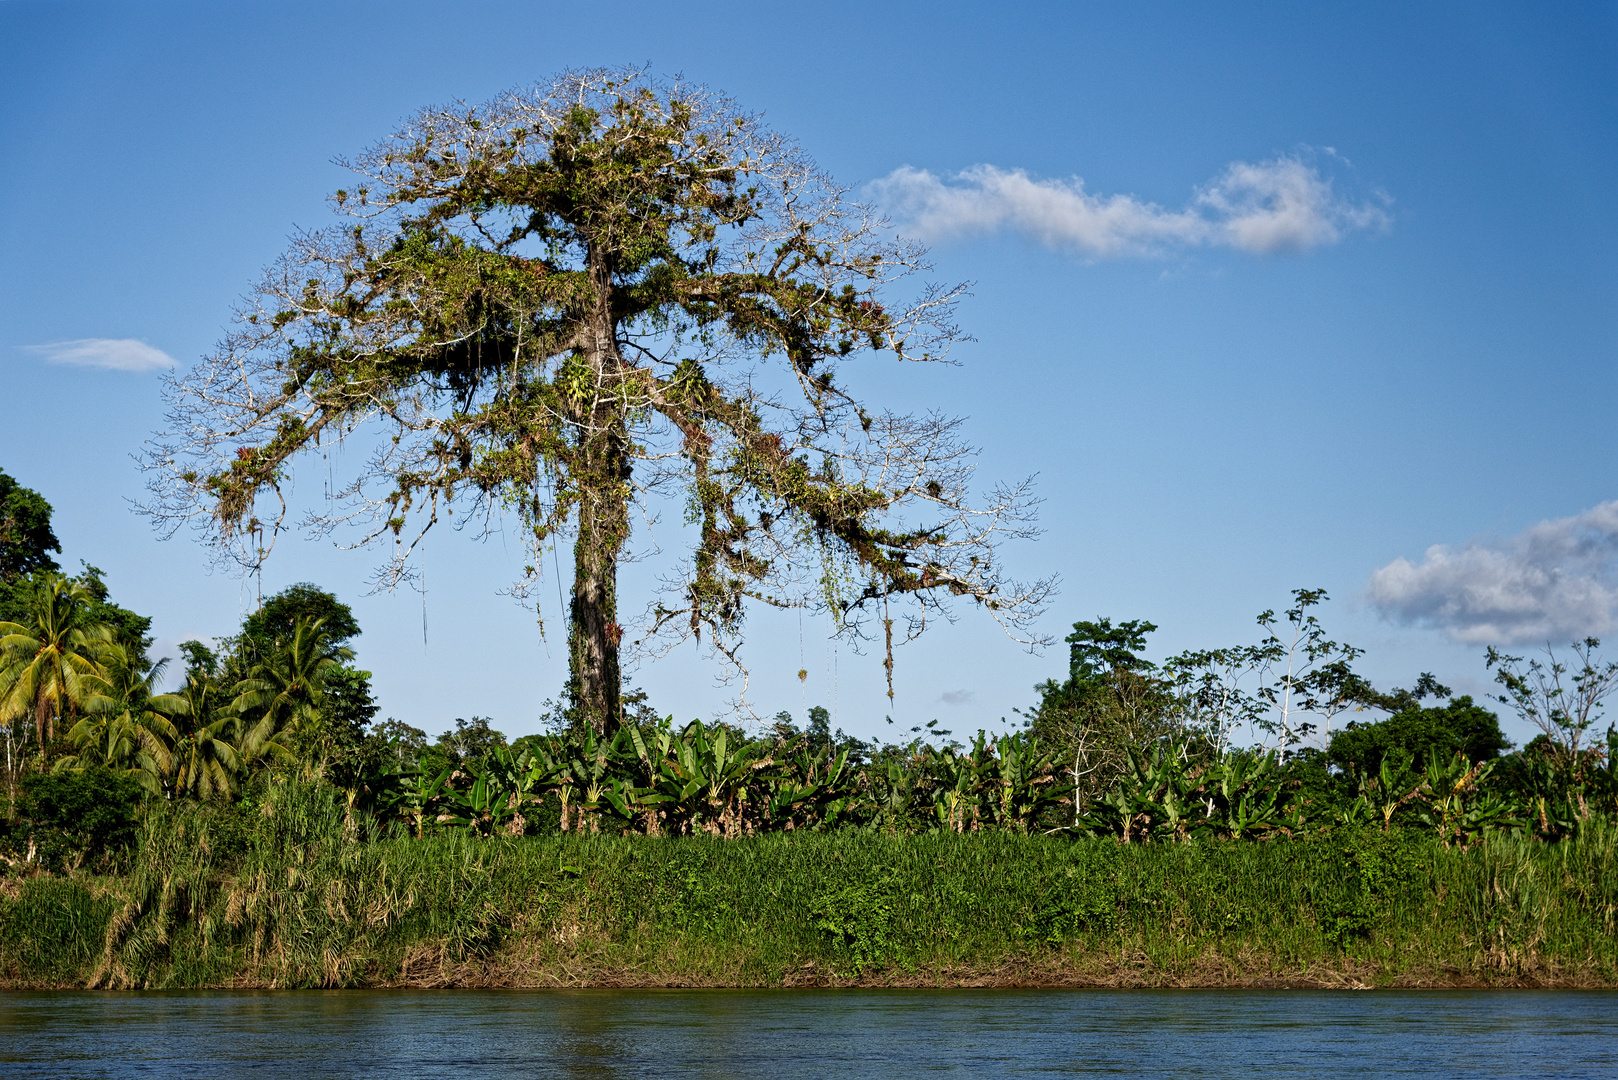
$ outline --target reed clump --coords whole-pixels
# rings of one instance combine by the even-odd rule
[[[422,838],[381,835],[331,788],[288,781],[272,785],[251,813],[181,804],[151,812],[129,871],[122,877],[42,876],[11,882],[0,898],[0,975],[9,985],[131,988],[428,985],[624,985],[757,986],[849,984],[1342,985],[1618,985],[1618,830],[1598,825],[1561,844],[1495,835],[1462,850],[1426,835],[1359,829],[1275,842],[1199,841],[1141,844],[996,831],[902,835],[855,829],[734,838],[588,834],[480,837],[460,830]]]

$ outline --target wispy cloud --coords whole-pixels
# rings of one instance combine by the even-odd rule
[[[960,706],[972,703],[976,694],[970,690],[962,689],[942,692],[938,700],[944,704],[954,706]]]
[[[167,369],[175,366],[175,361],[161,350],[135,339],[111,339],[91,338],[56,342],[40,345],[22,347],[27,351],[42,355],[50,363],[141,373]]]
[[[1516,535],[1499,541],[1474,541],[1462,547],[1436,545],[1428,549],[1418,564],[1400,557],[1372,574],[1366,595],[1371,605],[1396,622],[1440,628],[1456,641],[1477,644],[1514,644],[1568,640],[1609,633],[1618,617],[1618,501],[1610,501],[1575,516],[1541,522]]]
[[[871,184],[872,196],[902,223],[905,231],[928,241],[965,234],[1010,230],[1029,235],[1053,247],[1070,248],[1096,258],[1161,255],[1196,246],[1226,247],[1254,254],[1302,251],[1338,242],[1346,232],[1387,228],[1391,219],[1381,206],[1344,200],[1334,193],[1331,180],[1299,156],[1284,156],[1258,163],[1236,162],[1196,194],[1186,207],[1173,210],[1126,195],[1101,195],[1087,191],[1083,179],[1037,179],[1022,170],[979,165],[945,178],[906,165]]]

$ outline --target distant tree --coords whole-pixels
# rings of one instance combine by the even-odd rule
[[[197,639],[180,642],[178,649],[186,665],[186,674],[188,678],[193,675],[217,677],[221,670],[221,661],[217,651]]]
[[[329,668],[324,677],[324,699],[320,714],[328,736],[337,749],[352,749],[362,742],[379,709],[372,694],[371,673],[345,664]]]
[[[1402,758],[1421,770],[1432,758],[1444,763],[1460,752],[1473,762],[1493,759],[1511,747],[1501,730],[1496,714],[1480,706],[1469,696],[1460,696],[1442,706],[1408,708],[1376,723],[1351,722],[1332,736],[1326,753],[1329,764],[1343,770],[1353,767],[1363,774],[1375,775],[1386,757]]]
[[[454,728],[441,734],[436,741],[436,746],[448,763],[457,764],[480,761],[496,749],[507,745],[506,735],[493,728],[489,718],[474,716],[470,720],[455,718]]]
[[[392,717],[374,725],[367,736],[376,757],[390,756],[394,765],[402,766],[405,761],[419,758],[428,746],[426,732]]]
[[[1553,758],[1562,766],[1571,766],[1580,773],[1586,764],[1586,741],[1604,709],[1605,700],[1618,688],[1618,661],[1603,661],[1598,654],[1600,640],[1590,637],[1572,644],[1560,658],[1550,644],[1544,649],[1545,660],[1507,655],[1490,646],[1485,660],[1503,691],[1496,699],[1516,711],[1520,718],[1538,728],[1547,738]]]
[[[1124,766],[1131,751],[1143,751],[1176,729],[1169,686],[1155,664],[1141,656],[1148,636],[1159,628],[1146,620],[1125,620],[1115,625],[1110,618],[1077,621],[1065,640],[1069,647],[1069,671],[1066,680],[1047,680],[1035,686],[1040,701],[1025,715],[1030,732],[1071,756],[1082,799],[1106,791]]]
[[[357,222],[300,238],[268,273],[220,350],[170,385],[172,429],[154,442],[152,513],[167,530],[194,521],[247,565],[259,565],[286,517],[282,493],[296,456],[380,427],[379,448],[316,529],[361,516],[373,523],[367,538],[395,541],[383,581],[400,581],[417,539],[461,504],[478,516],[514,509],[534,550],[518,593],[535,581],[543,550],[572,535],[568,697],[582,722],[604,732],[622,721],[620,650],[626,643],[657,650],[695,637],[736,665],[746,602],[827,608],[845,636],[881,635],[890,671],[895,627],[890,603],[908,600],[901,641],[963,597],[1022,635],[1050,588],[1006,580],[996,542],[1028,531],[1032,508],[1026,484],[993,491],[983,506],[968,501],[972,459],[953,419],[869,411],[839,382],[839,368],[866,350],[924,362],[940,359],[959,334],[950,317],[961,290],[923,287],[907,300],[895,296],[898,281],[926,267],[921,249],[893,238],[883,221],[817,170],[795,146],[725,99],[688,83],[659,84],[631,71],[567,73],[550,86],[419,113],[354,164],[359,183],[334,199]],[[617,583],[636,511],[655,517],[657,491],[683,500],[695,543],[688,564],[627,643]]]
[[[1366,683],[1351,667],[1364,650],[1329,639],[1312,609],[1330,599],[1325,589],[1294,589],[1293,606],[1284,612],[1284,624],[1270,610],[1261,614],[1257,621],[1269,634],[1260,647],[1267,655],[1259,671],[1263,677],[1256,696],[1270,706],[1271,712],[1256,719],[1256,725],[1277,740],[1277,748],[1284,753],[1320,729],[1329,740],[1333,718],[1357,704],[1366,694]],[[1320,726],[1305,718],[1312,715],[1322,720]]]
[[[321,621],[326,635],[334,645],[345,646],[362,632],[351,607],[338,600],[336,596],[314,584],[305,582],[292,585],[265,600],[260,607],[245,618],[241,631],[242,638],[256,642],[268,643],[291,638],[294,628],[299,621]]]
[[[116,604],[111,600],[109,588],[105,582],[105,572],[96,566],[85,564],[82,572],[75,580],[84,587],[89,597],[89,618],[110,628],[114,641],[126,647],[139,662],[145,662],[153,640],[150,630],[152,619]]]
[[[1378,692],[1368,683],[1364,683],[1358,702],[1366,707],[1378,709],[1394,715],[1421,709],[1421,701],[1429,698],[1446,699],[1452,696],[1451,689],[1439,683],[1430,672],[1422,672],[1411,690],[1397,688],[1387,693]]]

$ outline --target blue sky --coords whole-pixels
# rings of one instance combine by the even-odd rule
[[[163,420],[158,365],[202,356],[225,330],[232,305],[296,227],[326,224],[325,196],[346,176],[332,159],[359,151],[420,105],[485,98],[569,67],[642,63],[722,88],[933,241],[937,279],[973,281],[958,368],[914,370],[871,362],[854,384],[882,404],[965,414],[986,481],[1037,473],[1044,537],[1009,552],[1022,574],[1064,579],[1043,627],[1059,638],[1076,618],[1147,618],[1161,625],[1154,654],[1253,640],[1253,616],[1301,586],[1328,588],[1327,630],[1368,650],[1363,667],[1379,684],[1407,684],[1424,669],[1462,690],[1485,690],[1482,646],[1612,631],[1618,605],[1614,406],[1618,319],[1618,9],[1615,5],[1379,4],[1013,4],[65,4],[0,2],[0,466],[53,501],[67,562],[103,566],[120,601],[155,617],[160,644],[231,631],[258,586],[215,571],[192,540],[161,542],[127,504],[143,490],[132,456]],[[497,594],[520,566],[521,542],[434,536],[425,553],[427,594],[362,595],[376,558],[311,540],[281,542],[262,587],[313,579],[354,603],[384,712],[436,733],[457,716],[486,715],[511,734],[528,731],[564,671],[554,597],[544,642],[531,615]],[[886,733],[883,714],[971,731],[1031,702],[1031,684],[1065,667],[1061,649],[1032,657],[969,612],[899,653],[895,705],[883,698],[880,658],[827,647],[823,621],[758,616],[750,625],[751,699],[765,713],[826,703],[851,732]],[[693,653],[637,672],[656,705],[681,717],[715,715],[728,697]],[[1293,216],[1275,243],[1230,232],[1234,201]],[[1242,188],[1241,176],[1277,183],[1286,169],[1304,188]],[[644,589],[655,567],[634,566],[625,589]]]

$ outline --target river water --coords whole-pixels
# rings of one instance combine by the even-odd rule
[[[643,1078],[667,1077],[810,1078],[1119,1076],[1208,1078],[1388,1076],[1455,1077],[1618,1077],[1618,994],[1571,992],[1033,991],[463,991],[370,991],[119,993],[0,993],[0,1076],[106,1077],[453,1077],[470,1080],[516,1077]]]

